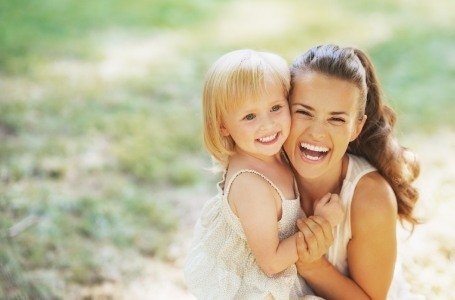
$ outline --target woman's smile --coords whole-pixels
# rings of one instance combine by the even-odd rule
[[[354,84],[332,77],[317,73],[310,73],[296,79],[291,97],[291,104],[292,124],[290,134],[284,146],[291,162],[300,176],[310,178],[321,178],[321,176],[331,176],[331,172],[339,172],[341,162],[350,141],[354,139],[361,128],[362,123],[358,121],[358,100],[360,96],[360,91]]]
[[[323,160],[328,154],[330,150],[330,149],[324,146],[320,146],[304,142],[300,142],[300,151],[303,157],[311,161],[316,162]]]

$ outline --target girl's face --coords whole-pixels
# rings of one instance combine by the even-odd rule
[[[360,90],[352,83],[315,72],[297,76],[290,99],[290,108],[292,120],[290,135],[284,145],[286,151],[293,166],[301,177],[310,179],[317,178],[328,172],[339,172],[341,166],[342,158],[346,152],[349,142],[354,140],[360,132],[366,119],[365,115],[360,121],[358,115],[358,105]]]
[[[226,115],[224,121],[221,127],[221,133],[225,136],[230,136],[235,142],[236,146],[235,151],[239,153],[244,153],[261,159],[266,160],[279,152],[284,142],[288,136],[291,122],[288,103],[281,87],[277,84],[272,84],[267,87],[267,92],[263,94],[258,101],[250,101],[245,103],[238,109]]]

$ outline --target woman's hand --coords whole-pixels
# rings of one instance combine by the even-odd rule
[[[329,222],[323,218],[318,216],[311,216],[306,219],[300,219],[297,221],[297,225],[300,231],[297,237],[297,250],[299,258],[296,264],[298,271],[302,276],[305,271],[316,268],[322,264],[320,263],[325,263],[325,260],[321,259],[323,255],[327,253],[329,248],[333,242],[332,228]]]

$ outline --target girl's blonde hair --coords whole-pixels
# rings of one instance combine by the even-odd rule
[[[289,68],[285,60],[278,55],[266,52],[261,52],[247,49],[233,51],[224,55],[213,64],[207,73],[204,86],[203,99],[204,142],[207,149],[214,158],[217,161],[223,166],[227,166],[229,157],[233,154],[235,143],[233,139],[229,136],[222,136],[221,129],[225,115],[234,111],[247,101],[258,101],[264,93],[267,93],[267,85],[276,84],[282,87],[283,94],[287,99],[290,86],[290,75]]]

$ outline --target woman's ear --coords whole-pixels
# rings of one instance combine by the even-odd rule
[[[229,132],[226,127],[222,124],[220,126],[220,131],[223,136],[226,137],[230,135]]]
[[[361,120],[359,120],[357,124],[353,125],[355,126],[351,136],[350,142],[354,141],[359,135],[360,134],[367,119],[367,115],[364,115]]]

